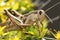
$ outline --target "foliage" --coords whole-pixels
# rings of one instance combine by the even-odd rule
[[[3,40],[23,40],[21,39],[26,40],[31,40],[36,39],[34,40],[39,40],[44,37],[47,31],[47,29],[45,25],[43,28],[41,24],[35,27],[39,27],[39,29],[37,29],[33,26],[31,26],[27,27],[24,31],[19,30],[17,31],[18,30],[14,31],[10,31],[9,33],[9,31],[5,33],[4,30],[6,26],[2,27],[1,26],[0,33],[0,39]],[[43,21],[46,22],[46,19]],[[41,31],[41,33],[38,32]],[[42,28],[42,29],[41,30],[41,28]]]

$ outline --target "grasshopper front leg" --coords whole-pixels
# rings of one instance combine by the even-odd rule
[[[12,22],[19,26],[29,26],[31,24],[25,24],[22,22],[23,21],[18,18],[12,15],[9,11],[5,9],[4,12],[5,10],[5,12]]]

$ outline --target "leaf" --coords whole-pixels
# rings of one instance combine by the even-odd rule
[[[0,24],[2,22],[1,17],[0,15]]]
[[[7,27],[5,26],[1,27],[0,28],[0,36],[4,33],[4,29]]]
[[[0,17],[2,22],[5,22],[6,20],[6,16],[1,13],[0,12]]]
[[[55,35],[56,40],[57,39],[60,39],[60,31],[58,31]]]
[[[23,11],[27,10],[25,9],[27,8],[23,6],[22,5],[20,9]]]
[[[2,1],[3,0],[0,0],[0,4]]]
[[[42,30],[42,32],[40,33],[40,37],[38,38],[43,38],[47,32],[47,29],[46,29]]]
[[[19,7],[19,3],[17,1],[12,7],[13,10],[17,10]],[[14,7],[13,8],[13,6],[14,6]]]
[[[19,30],[15,36],[14,40],[20,40],[22,34],[21,30],[20,32]]]

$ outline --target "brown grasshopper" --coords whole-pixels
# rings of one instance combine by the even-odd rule
[[[22,15],[15,11],[16,10],[12,11],[13,10],[7,11],[9,10],[4,9],[5,14],[7,15],[9,19],[8,18],[7,22],[3,23],[0,25],[2,26],[2,24],[4,24],[7,26],[5,30],[5,31],[18,29],[24,28],[31,25],[36,25],[38,21],[43,25],[42,22],[44,20],[45,16],[45,12],[43,10],[39,10],[38,12],[38,10],[31,12],[28,14],[26,14]],[[11,15],[15,13],[17,16],[18,17]],[[33,15],[34,15],[34,16],[33,17]],[[42,19],[41,20],[41,18],[42,18]]]
[[[9,31],[7,30],[10,29],[10,30],[14,29],[12,30],[23,28],[27,27],[31,25],[36,26],[38,21],[39,22],[40,22],[43,27],[42,21],[44,20],[45,16],[46,15],[44,10],[39,10],[33,11],[28,14],[26,14],[22,15],[15,11],[16,10],[12,11],[9,11],[5,9],[4,10],[5,14],[7,15],[10,20],[10,22],[13,22],[9,24],[11,25],[9,26],[8,24],[9,28],[8,26],[5,30]],[[14,14],[14,11],[17,16],[18,14],[18,17],[11,15]],[[12,28],[12,26],[13,26],[13,27]],[[11,29],[10,28],[11,26]]]
[[[52,20],[47,16],[47,14],[44,13],[46,12],[57,5],[56,5],[59,4],[60,2],[51,7],[45,11],[43,10],[36,10],[36,11],[33,11],[27,14],[24,14],[24,15],[20,14],[14,10],[10,10],[9,12],[8,10],[4,9],[5,14],[8,16],[9,19],[7,20],[7,23],[9,23],[10,22],[11,24],[10,25],[9,24],[7,24],[8,27],[6,28],[6,32],[8,29],[12,30],[11,29],[15,30],[14,29],[20,29],[21,28],[27,27],[31,25],[36,25],[38,21],[43,25],[42,22],[46,16],[49,18],[49,19],[52,22]],[[15,13],[17,16],[12,15]],[[6,23],[2,23],[2,24],[6,24]],[[8,21],[10,21],[8,22]],[[11,29],[10,28],[11,28]]]

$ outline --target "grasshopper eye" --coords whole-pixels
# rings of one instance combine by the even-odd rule
[[[42,13],[42,11],[39,11],[40,16]]]

